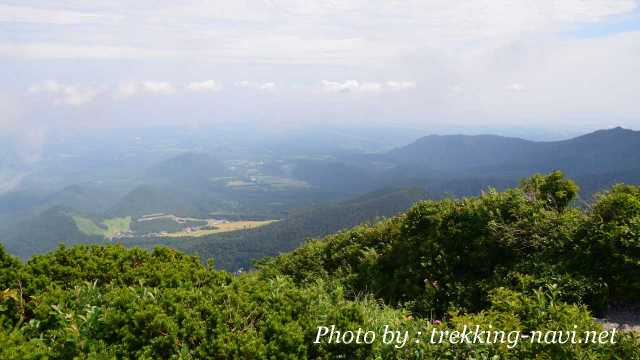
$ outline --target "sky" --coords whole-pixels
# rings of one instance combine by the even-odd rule
[[[336,0],[318,1],[296,0],[211,1],[119,0],[0,0],[0,132],[27,142],[41,143],[51,131],[154,126],[253,126],[257,128],[295,128],[317,126],[389,126],[421,129],[508,128],[584,131],[617,126],[640,129],[640,3],[636,0]]]

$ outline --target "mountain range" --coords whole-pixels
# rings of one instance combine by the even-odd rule
[[[593,194],[618,182],[640,184],[640,132],[621,128],[612,128],[561,141],[535,141],[492,135],[429,135],[403,146],[377,153],[350,153],[329,151],[315,155],[292,153],[276,155],[257,152],[242,158],[190,151],[164,158],[125,176],[111,172],[109,185],[104,185],[100,176],[90,183],[88,174],[80,176],[83,181],[50,191],[45,188],[24,188],[0,195],[0,240],[10,249],[18,249],[23,258],[50,248],[58,243],[92,242],[101,239],[94,236],[100,229],[82,233],[73,217],[94,219],[99,227],[104,219],[139,218],[149,214],[162,213],[203,219],[212,218],[234,220],[280,220],[260,228],[194,238],[152,238],[154,242],[169,244],[206,257],[216,256],[219,265],[232,270],[250,265],[253,259],[290,250],[310,237],[318,237],[382,216],[389,216],[408,208],[416,199],[473,196],[490,187],[502,189],[516,185],[521,179],[534,173],[561,170],[581,185],[582,193],[576,205],[581,206],[591,201]],[[129,244],[153,245],[149,238],[134,238],[125,239]],[[114,161],[109,159],[109,169],[114,168]],[[136,162],[130,155],[127,164]],[[143,153],[145,159],[153,156]]]
[[[568,140],[547,142],[530,141],[518,138],[513,138],[490,135],[468,136],[459,135],[441,136],[433,135],[424,137],[406,146],[392,150],[374,158],[403,166],[409,166],[418,170],[425,176],[484,176],[525,176],[532,172],[545,172],[556,169],[561,169],[570,175],[584,175],[610,173],[625,171],[636,171],[640,169],[640,132],[619,128],[598,131]]]

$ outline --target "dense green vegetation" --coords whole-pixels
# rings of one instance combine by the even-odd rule
[[[157,245],[165,245],[180,249],[193,254],[199,254],[203,259],[214,257],[219,267],[232,271],[251,267],[252,260],[296,249],[306,238],[324,236],[345,228],[351,227],[365,221],[372,221],[379,217],[391,216],[405,210],[425,195],[419,190],[413,189],[385,189],[355,198],[351,200],[300,211],[279,222],[255,229],[237,231],[190,239],[185,237],[176,238],[154,237],[141,237],[146,234],[165,231],[176,232],[190,226],[205,226],[205,221],[187,221],[181,225],[171,218],[162,218],[151,220],[125,222],[128,217],[105,220],[113,226],[102,224],[104,220],[86,215],[79,215],[69,209],[57,207],[43,212],[37,216],[15,224],[6,231],[0,233],[0,242],[4,243],[10,253],[25,259],[36,253],[41,253],[52,250],[59,244],[102,243],[116,232],[133,231],[133,238],[117,239],[126,245],[152,248]],[[226,218],[243,217],[216,214],[215,217],[222,216]],[[145,203],[147,198],[142,197],[139,202]]]
[[[640,292],[640,189],[634,186],[618,185],[598,196],[592,207],[586,210],[568,206],[578,190],[577,184],[556,172],[546,176],[537,175],[522,182],[522,187],[500,192],[490,190],[478,197],[459,200],[424,201],[417,204],[405,214],[370,226],[364,225],[306,245],[290,254],[273,259],[261,266],[267,271],[290,275],[302,283],[321,278],[339,278],[354,292],[369,291],[389,303],[407,306],[416,313],[442,315],[451,307],[472,311],[482,310],[488,303],[491,290],[500,287],[516,288],[528,292],[553,284],[562,300],[587,305],[597,313],[603,312],[610,297],[620,301],[637,300]]]
[[[503,345],[463,345],[412,343],[401,349],[376,341],[371,344],[313,344],[318,326],[333,324],[342,329],[365,328],[380,332],[384,325],[412,332],[461,328],[469,324],[512,330],[601,330],[592,315],[603,312],[611,301],[637,301],[640,293],[640,187],[619,185],[598,196],[593,205],[585,210],[570,206],[578,186],[558,173],[527,178],[520,187],[502,192],[490,190],[475,198],[420,201],[405,214],[373,224],[364,225],[306,244],[291,253],[263,261],[258,271],[236,276],[215,269],[211,261],[206,266],[198,259],[165,247],[150,251],[113,246],[88,246],[64,247],[22,263],[0,249],[0,358],[238,358],[462,359],[640,359],[640,338],[635,333],[621,333],[614,344],[547,345],[524,342],[513,348]]]
[[[1,233],[0,236],[1,241],[10,253],[21,258],[28,258],[36,252],[46,252],[55,249],[59,244],[63,243],[69,245],[96,243],[102,243],[106,241],[102,234],[88,234],[80,231],[69,209],[58,207],[54,207],[41,213],[34,217],[18,222]]]
[[[153,185],[142,185],[135,188],[125,195],[114,207],[109,210],[109,214],[116,215],[125,215],[135,217],[140,217],[147,214],[160,213],[173,213],[183,215],[194,215],[202,212],[198,205],[189,198],[180,194],[176,191],[168,191],[168,189]]]
[[[409,208],[413,203],[424,198],[424,193],[418,189],[385,189],[361,196],[351,200],[329,205],[320,206],[293,214],[284,220],[253,229],[216,234],[199,238],[181,238],[173,239],[167,238],[135,240],[126,241],[128,245],[152,246],[160,243],[199,255],[204,259],[214,258],[218,267],[231,271],[250,268],[254,260],[292,250],[300,245],[308,238],[324,236],[359,224],[366,221],[373,221],[378,218],[392,216]]]

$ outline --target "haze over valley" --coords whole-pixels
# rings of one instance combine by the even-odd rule
[[[397,139],[385,143],[378,140],[382,129],[362,132],[359,136],[344,131],[339,142],[335,138],[340,131],[298,135],[306,141],[289,138],[269,138],[248,142],[237,135],[207,130],[156,129],[143,136],[134,130],[101,134],[102,142],[94,142],[89,138],[75,138],[44,148],[42,158],[22,166],[19,180],[0,195],[3,242],[9,251],[24,258],[54,249],[58,244],[101,243],[117,242],[151,248],[160,244],[176,247],[205,258],[215,257],[219,265],[233,271],[250,267],[253,260],[291,250],[310,237],[318,237],[368,221],[397,214],[418,200],[477,195],[490,188],[502,189],[513,186],[530,174],[561,170],[581,184],[582,192],[575,206],[588,206],[596,192],[618,183],[638,184],[640,172],[640,132],[618,127],[598,131],[565,140],[537,141],[493,135],[418,135],[414,132],[397,130]]]

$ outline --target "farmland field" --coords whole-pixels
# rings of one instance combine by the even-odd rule
[[[243,221],[221,222],[218,220],[209,220],[209,224],[207,229],[200,229],[189,231],[188,230],[178,231],[180,232],[164,233],[160,235],[164,237],[199,237],[219,233],[256,228],[262,226],[275,222],[278,220],[255,221]]]

